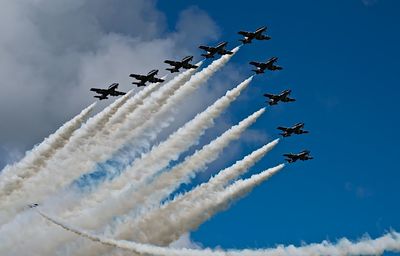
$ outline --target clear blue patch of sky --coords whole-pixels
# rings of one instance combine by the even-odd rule
[[[194,232],[193,237],[205,245],[241,248],[272,246],[279,243],[317,242],[326,239],[336,240],[341,237],[355,239],[368,232],[372,237],[381,235],[390,228],[400,230],[400,208],[399,204],[400,188],[400,170],[398,160],[400,136],[399,100],[400,86],[398,75],[400,52],[399,48],[400,42],[400,2],[395,0],[381,0],[368,7],[359,0],[294,1],[196,1],[159,1],[158,8],[165,13],[171,30],[176,22],[180,11],[194,5],[207,12],[221,29],[221,40],[227,40],[232,46],[238,43],[237,31],[254,29],[267,24],[272,40],[244,46],[232,60],[243,73],[251,74],[248,62],[252,60],[264,60],[272,56],[279,56],[279,64],[285,68],[280,72],[256,77],[247,93],[253,96],[230,108],[230,113],[239,120],[264,105],[263,92],[277,92],[289,88],[293,90],[293,97],[298,98],[295,103],[270,108],[267,113],[253,126],[270,134],[278,134],[276,127],[304,121],[311,134],[286,139],[251,171],[257,171],[282,162],[282,153],[309,148],[315,157],[313,161],[293,164],[235,204],[227,211],[217,215]],[[238,159],[256,148],[244,147]],[[199,56],[202,51],[193,48],[193,54]]]

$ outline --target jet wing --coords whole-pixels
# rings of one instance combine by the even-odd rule
[[[89,90],[100,94],[107,94],[108,92],[108,90],[104,89],[96,88],[92,88]]]
[[[203,46],[199,46],[199,48],[210,52],[215,51],[216,51],[216,48],[215,47]]]
[[[297,101],[295,99],[287,97],[286,97],[281,100],[284,102],[292,102]]]
[[[283,127],[278,127],[276,128],[282,131],[287,131],[290,129]]]
[[[248,64],[258,67],[263,67],[264,65],[264,63],[262,63],[253,61]]]
[[[272,94],[267,94],[267,93],[262,96],[267,97],[269,97],[267,98],[273,99],[277,98],[277,96]]]
[[[290,158],[292,158],[296,156],[293,154],[283,154],[283,156]]]
[[[173,61],[169,60],[165,60],[164,63],[166,63],[170,65],[175,66],[181,65],[181,62]]]
[[[249,37],[254,36],[254,33],[245,31],[240,31],[237,33],[246,37]]]
[[[147,79],[147,76],[135,74],[130,74],[129,77],[132,77],[138,80],[143,80]]]

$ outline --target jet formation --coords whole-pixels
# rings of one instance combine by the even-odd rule
[[[244,45],[253,43],[254,40],[261,41],[266,41],[271,40],[270,36],[265,34],[268,27],[264,26],[253,31],[241,31],[237,32],[244,37],[238,40]],[[278,57],[272,57],[264,62],[252,61],[248,63],[255,68],[251,70],[257,75],[265,74],[267,70],[273,72],[283,70],[283,67],[277,65]],[[139,87],[147,86],[147,83],[161,83],[166,80],[157,77],[159,70],[155,69],[146,74],[131,74],[128,76],[137,80],[131,83]],[[180,72],[180,69],[195,69],[199,67],[191,63],[194,57],[192,56],[187,56],[179,60],[166,60],[163,62],[171,66],[165,69],[171,73]],[[234,53],[226,49],[228,42],[223,41],[215,46],[208,46],[202,45],[198,47],[206,52],[200,55],[208,59],[215,58],[216,55],[230,55]],[[278,105],[279,102],[285,103],[297,101],[295,99],[289,97],[292,91],[288,89],[278,94],[266,93],[262,96],[268,98],[267,102],[269,106]],[[99,94],[94,96],[100,100],[108,99],[108,96],[118,96],[126,94],[125,92],[117,91],[119,83],[113,83],[107,89],[93,88],[89,90]],[[291,127],[277,127],[281,131],[280,135],[284,137],[289,137],[294,134],[297,135],[310,133],[304,130],[304,123],[298,123]],[[313,159],[310,155],[310,151],[304,150],[297,154],[290,153],[288,154],[284,154],[288,163],[293,163],[299,160],[303,161]],[[31,207],[37,207],[34,203]]]

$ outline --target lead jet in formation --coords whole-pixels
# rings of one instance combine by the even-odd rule
[[[271,71],[282,70],[283,68],[274,64],[278,61],[278,57],[273,57],[271,58],[265,62],[257,62],[253,61],[248,64],[255,66],[257,68],[251,71],[253,71],[257,74],[261,74],[265,72],[266,69]]]
[[[189,69],[194,69],[199,67],[190,63],[189,62],[193,60],[193,56],[187,56],[180,61],[165,60],[164,63],[166,63],[174,67],[172,68],[167,68],[166,70],[170,71],[171,73],[178,72],[180,68]]]
[[[229,54],[229,55],[233,54],[233,52],[226,50],[225,47],[226,47],[228,43],[226,42],[221,42],[215,47],[203,46],[199,46],[199,48],[204,50],[208,52],[205,54],[200,55],[203,56],[206,58],[213,58],[216,56],[214,56],[215,54],[224,55]]]
[[[138,82],[132,82],[132,84],[136,84],[138,87],[145,86],[146,86],[146,82],[155,83],[159,82],[163,82],[166,80],[155,77],[158,74],[159,70],[151,70],[147,75],[131,74],[130,73],[129,77],[132,77],[140,81]]]
[[[268,28],[264,26],[259,28],[254,32],[240,31],[237,33],[244,36],[244,38],[239,40],[240,41],[244,44],[248,44],[252,42],[253,39],[260,40],[270,40],[271,38],[272,37],[263,34],[267,29]]]
[[[93,91],[101,95],[97,95],[93,97],[100,99],[99,100],[109,99],[108,98],[108,96],[118,96],[127,94],[125,92],[121,92],[116,90],[118,88],[119,84],[117,83],[113,83],[106,89],[95,88],[91,88],[90,91]]]
[[[282,155],[286,157],[285,161],[286,160],[288,163],[292,163],[297,161],[298,160],[304,161],[313,159],[314,158],[310,156],[310,151],[308,150],[303,150],[303,151],[297,154],[295,154],[291,153]]]
[[[281,93],[276,95],[272,94],[264,94],[264,97],[270,98],[269,99],[268,103],[270,106],[278,104],[279,101],[284,102],[292,102],[296,100],[294,99],[289,97],[291,90],[286,90],[282,92]]]
[[[279,131],[280,130],[284,132],[279,135],[282,135],[284,137],[288,137],[294,134],[298,135],[308,133],[310,132],[303,130],[304,126],[304,123],[298,123],[291,127],[278,127]]]

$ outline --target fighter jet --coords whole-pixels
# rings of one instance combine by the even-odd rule
[[[91,88],[90,91],[93,91],[101,95],[97,95],[93,97],[100,99],[98,100],[108,99],[107,95],[108,96],[118,96],[127,94],[125,92],[121,92],[116,90],[118,88],[119,84],[117,83],[112,83],[107,89]]]
[[[36,203],[28,205],[29,208],[35,208],[39,206],[39,204]]]
[[[239,40],[240,41],[244,44],[248,44],[252,42],[253,39],[260,40],[270,40],[271,38],[270,36],[264,35],[263,34],[267,29],[268,28],[264,26],[259,28],[254,32],[240,31],[237,33],[244,36],[244,38]]]
[[[282,70],[283,68],[274,64],[277,62],[278,58],[279,57],[273,57],[271,58],[265,62],[257,62],[253,61],[248,64],[250,64],[256,67],[257,68],[251,71],[253,71],[257,74],[261,74],[265,72],[266,68],[267,69],[271,71]]]
[[[193,60],[193,56],[187,56],[180,61],[165,60],[164,63],[166,63],[174,67],[175,68],[167,68],[166,70],[170,71],[171,73],[178,72],[180,68],[189,69],[194,69],[199,67],[190,63],[189,62]]]
[[[217,54],[222,55],[229,54],[229,55],[233,54],[233,52],[226,50],[225,47],[226,47],[228,43],[226,42],[221,42],[215,47],[203,46],[199,46],[199,48],[204,50],[208,52],[205,54],[200,55],[203,56],[206,58],[214,58],[214,55]]]
[[[284,132],[279,135],[282,135],[284,137],[288,137],[292,135],[292,134],[296,134],[298,135],[308,133],[310,132],[303,130],[304,126],[304,123],[298,123],[291,127],[278,127],[279,131],[280,130]]]
[[[130,73],[129,77],[132,77],[140,81],[141,82],[132,82],[132,84],[136,84],[138,87],[145,86],[146,86],[146,82],[155,83],[160,82],[164,82],[164,79],[162,79],[155,77],[158,73],[159,70],[151,70],[147,75],[131,74]]]
[[[265,97],[269,98],[268,104],[271,106],[274,105],[276,105],[279,101],[284,102],[292,102],[296,100],[292,98],[289,98],[289,96],[291,92],[291,90],[286,90],[277,95],[271,94],[264,94]]]
[[[303,151],[297,154],[295,154],[291,153],[282,155],[286,157],[285,161],[286,160],[288,163],[292,163],[298,161],[296,160],[300,160],[304,161],[313,159],[314,158],[309,155],[310,153],[310,151],[308,150],[303,150]]]

